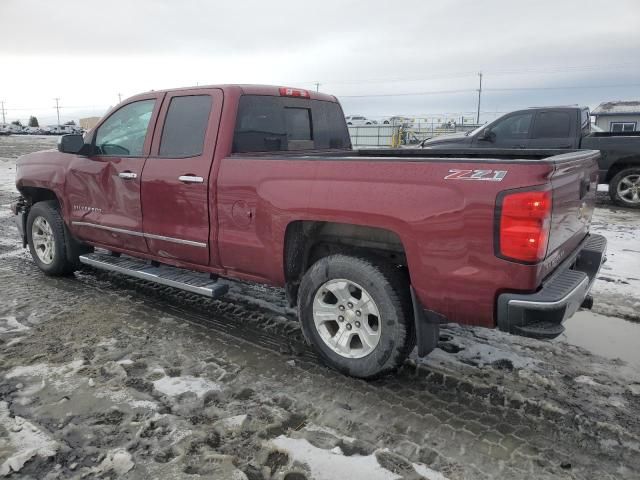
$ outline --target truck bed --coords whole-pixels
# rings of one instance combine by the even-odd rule
[[[303,153],[296,151],[260,152],[235,154],[231,156],[256,159],[262,158],[269,159],[281,158],[291,160],[310,160],[369,161],[397,161],[416,162],[420,161],[433,162],[441,160],[486,163],[500,162],[505,163],[516,161],[528,162],[537,164],[546,163],[570,162],[580,158],[592,156],[599,152],[591,150],[541,149],[428,149],[409,148],[405,149],[376,149],[307,151]]]

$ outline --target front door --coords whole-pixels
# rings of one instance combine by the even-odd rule
[[[473,147],[492,148],[527,148],[529,144],[530,133],[533,122],[534,112],[520,112],[505,117],[494,124],[490,127],[491,137],[484,139],[476,138],[473,142]]]
[[[99,124],[92,136],[93,154],[87,157],[77,156],[71,163],[66,182],[66,195],[69,200],[68,209],[71,229],[78,238],[108,247],[112,246],[139,252],[147,252],[147,246],[143,236],[140,197],[141,176],[146,157],[150,150],[153,129],[161,101],[162,94],[151,94],[140,97],[120,107]]]
[[[222,105],[223,92],[218,89],[194,89],[187,93],[183,91],[167,94],[160,113],[157,131],[152,144],[151,155],[146,161],[142,175],[142,201],[143,229],[150,253],[170,259],[200,265],[218,265],[217,254],[214,243],[216,223],[215,210],[208,207],[214,196],[215,181],[210,178]]]

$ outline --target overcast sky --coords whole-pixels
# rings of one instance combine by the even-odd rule
[[[37,115],[42,124],[55,123],[54,97],[60,98],[62,120],[101,113],[124,97],[152,89],[220,83],[266,83],[315,89],[314,82],[320,82],[319,90],[339,96],[346,113],[374,116],[442,114],[476,116],[478,72],[483,71],[482,119],[489,120],[499,113],[523,107],[556,104],[585,104],[594,107],[602,101],[640,98],[640,0],[597,1],[539,0],[530,3],[510,0],[456,1],[306,1],[118,0],[0,0],[0,100],[4,100],[8,120]]]

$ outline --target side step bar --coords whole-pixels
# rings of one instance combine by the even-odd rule
[[[213,298],[218,298],[226,294],[229,289],[229,285],[210,278],[209,274],[182,269],[165,265],[155,266],[146,261],[130,257],[121,257],[103,253],[91,253],[79,256],[80,262],[98,269],[106,270],[179,289]]]

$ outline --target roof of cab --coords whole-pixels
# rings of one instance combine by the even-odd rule
[[[245,84],[220,84],[218,85],[208,85],[185,87],[175,88],[160,90],[153,90],[139,94],[142,95],[152,93],[170,93],[194,90],[198,90],[216,88],[228,92],[233,91],[237,94],[275,96],[280,96],[280,88],[285,86]],[[296,87],[286,87],[306,91],[310,94],[310,99],[338,102],[335,96],[306,89],[299,89]],[[139,96],[135,95],[131,98]]]

